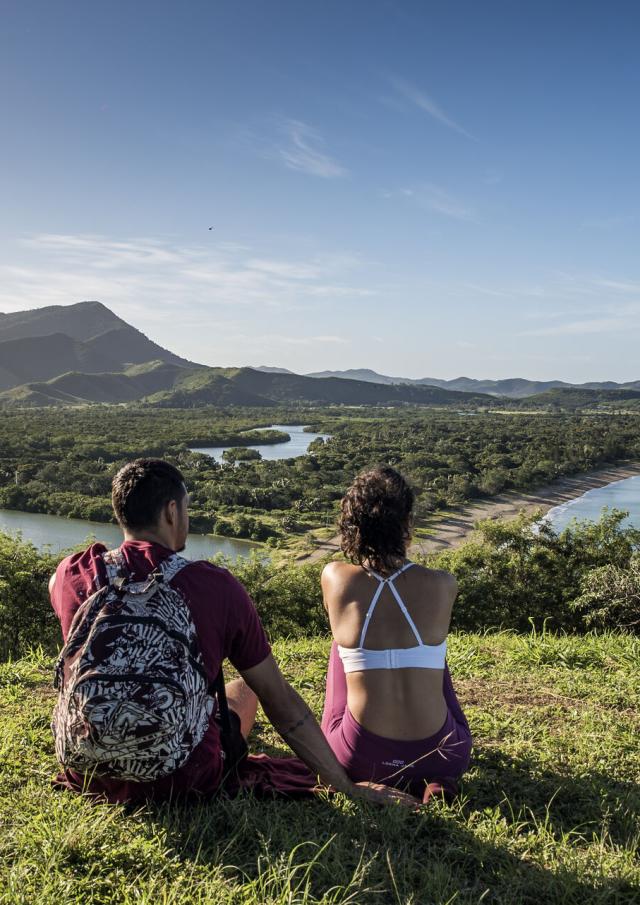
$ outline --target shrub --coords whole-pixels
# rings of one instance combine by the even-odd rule
[[[16,538],[0,533],[0,659],[4,660],[18,657],[30,648],[40,645],[52,651],[61,638],[57,619],[50,605],[48,593],[48,579],[56,567],[57,557],[39,554],[35,547]]]
[[[320,579],[323,563],[299,565],[289,564],[278,566],[255,557],[245,560],[237,561],[230,567],[234,574],[243,584],[254,601],[264,626],[270,637],[295,636],[299,637],[328,632],[328,623],[322,602]]]
[[[591,571],[583,578],[581,595],[574,600],[572,606],[589,628],[621,628],[637,632],[640,628],[640,554],[635,554],[631,559],[626,569],[614,564],[610,564]]]
[[[590,624],[613,629],[619,624],[619,615],[613,606],[604,606],[608,591],[603,583],[602,569],[619,570],[618,575],[625,574],[632,566],[635,551],[640,550],[640,530],[620,526],[626,514],[613,511],[604,514],[598,523],[583,522],[574,524],[557,535],[548,524],[538,522],[539,516],[522,516],[512,521],[485,521],[478,524],[478,538],[453,551],[448,551],[429,558],[428,565],[452,572],[458,580],[459,595],[454,608],[453,624],[455,628],[476,631],[489,627],[500,627],[523,631],[531,629],[531,620],[540,628],[546,620],[549,629],[573,631],[589,628],[589,607],[584,596],[593,582],[598,583],[599,616],[592,619]]]

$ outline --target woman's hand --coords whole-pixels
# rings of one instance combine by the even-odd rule
[[[382,784],[370,782],[360,782],[353,785],[355,790],[352,797],[360,798],[381,805],[398,804],[410,810],[416,810],[423,804],[420,800],[409,794],[392,787],[386,786]]]

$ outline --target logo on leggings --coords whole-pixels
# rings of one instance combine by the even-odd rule
[[[397,759],[389,761],[383,761],[380,763],[384,766],[397,767],[403,767],[407,763],[403,760]]]

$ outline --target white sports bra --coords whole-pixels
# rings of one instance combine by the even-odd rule
[[[374,572],[368,572],[380,582],[367,612],[361,633],[358,648],[348,648],[337,645],[339,655],[343,663],[345,673],[373,669],[391,669],[414,668],[444,669],[447,645],[446,638],[441,644],[435,645],[424,644],[410,615],[393,582],[403,572],[414,564],[408,561],[403,567],[387,578],[383,578]],[[385,584],[389,587],[418,642],[415,647],[377,650],[364,648],[364,642],[366,633],[372,616]]]

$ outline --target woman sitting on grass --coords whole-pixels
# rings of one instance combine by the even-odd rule
[[[428,569],[408,561],[406,554],[411,536],[413,494],[404,477],[390,467],[377,467],[358,476],[341,501],[341,549],[350,562],[330,562],[322,573],[323,595],[334,639],[329,662],[322,728],[333,751],[353,781],[370,780],[406,789],[426,800],[436,791],[451,796],[457,792],[457,780],[468,767],[471,748],[470,729],[456,697],[445,658],[451,613],[457,590],[455,578],[449,573]]]

